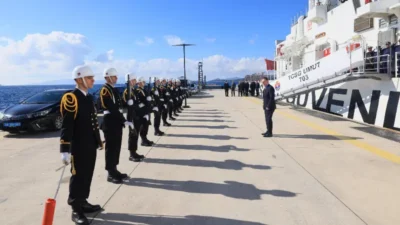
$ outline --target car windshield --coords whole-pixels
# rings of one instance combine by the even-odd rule
[[[22,102],[22,104],[42,104],[55,103],[60,101],[65,91],[50,91],[48,92],[43,92],[36,94]]]

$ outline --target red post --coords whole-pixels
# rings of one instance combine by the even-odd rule
[[[55,208],[56,204],[56,200],[54,199],[50,199],[49,197],[46,202],[42,221],[42,225],[52,225],[53,223]]]

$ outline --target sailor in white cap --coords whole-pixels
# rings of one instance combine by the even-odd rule
[[[96,111],[93,104],[92,96],[88,93],[88,89],[92,88],[94,83],[94,74],[90,67],[86,66],[76,66],[72,73],[72,78],[76,83],[76,88],[71,92],[64,94],[61,101],[60,110],[63,120],[60,138],[60,151],[62,155],[62,160],[63,164],[67,165],[71,162],[71,175],[69,189],[68,203],[72,208],[72,221],[79,225],[90,224],[84,213],[91,213],[101,210],[100,205],[92,205],[86,200],[89,198],[90,188],[96,161],[97,149],[103,149],[103,144],[100,135]]]
[[[128,126],[133,127],[132,122],[126,120],[123,114],[122,107],[122,103],[120,95],[117,89],[114,88],[118,78],[118,71],[114,68],[108,68],[104,70],[103,75],[106,81],[102,88],[100,92],[101,103],[104,110],[104,117],[103,121],[102,128],[106,142],[105,147],[105,159],[106,163],[105,168],[108,172],[107,181],[118,184],[122,183],[122,180],[128,178],[127,174],[124,174],[118,171],[117,166],[119,163],[120,154],[122,141],[123,127]]]
[[[168,79],[167,93],[165,94],[169,97],[168,102],[169,111],[168,109],[169,119],[172,120],[177,120],[173,117],[172,113],[174,110],[174,99],[175,93],[173,85],[174,84],[173,79]],[[175,113],[175,116],[179,116],[179,115]]]
[[[160,78],[161,83],[160,88],[160,98],[163,100],[161,113],[163,122],[164,127],[165,126],[171,126],[171,125],[167,120],[169,107],[168,106],[169,97],[167,95],[167,79],[165,78]]]
[[[142,124],[141,120],[138,115],[141,114],[139,107],[138,100],[135,94],[134,86],[135,86],[137,82],[137,77],[132,73],[128,73],[130,74],[126,74],[127,87],[124,91],[123,98],[124,101],[127,105],[128,111],[127,115],[127,119],[134,124],[134,129],[129,128],[128,145],[128,150],[130,151],[130,155],[129,160],[137,162],[141,161],[145,156],[137,154],[138,146],[138,131],[140,131],[141,124]]]
[[[135,95],[136,95],[139,106],[140,113],[139,111],[138,116],[139,117],[141,126],[140,131],[140,136],[142,141],[141,144],[143,146],[151,146],[155,143],[149,140],[148,140],[147,136],[149,125],[150,119],[151,107],[150,109],[152,99],[151,98],[146,92],[144,89],[145,81],[144,77],[140,77],[138,80],[138,86],[135,91]]]

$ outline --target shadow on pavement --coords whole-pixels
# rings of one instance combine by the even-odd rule
[[[263,165],[256,165],[246,164],[236,160],[214,161],[209,160],[191,159],[187,160],[179,159],[171,159],[151,158],[147,158],[142,162],[147,163],[154,163],[161,164],[178,165],[183,166],[200,167],[215,168],[227,170],[241,170],[246,167],[249,168],[261,170],[267,170],[271,169],[271,166]]]
[[[243,183],[235,181],[224,181],[224,183],[215,183],[199,181],[183,181],[165,180],[161,180],[142,178],[133,178],[125,183],[125,185],[153,188],[168,190],[173,191],[179,191],[191,193],[212,194],[222,195],[228,197],[237,199],[256,200],[260,200],[263,194],[270,195],[278,197],[294,197],[298,194],[292,192],[281,190],[261,190],[257,188],[252,184]]]
[[[232,219],[216,217],[194,215],[180,216],[149,215],[137,214],[110,213],[109,213],[99,214],[97,218],[91,223],[94,224],[121,225],[131,225],[135,224],[150,225],[268,225],[262,223]]]
[[[192,138],[202,138],[206,139],[221,140],[225,140],[238,139],[242,140],[249,139],[245,137],[233,137],[226,135],[205,135],[187,134],[168,134],[165,136],[171,137],[175,137]]]
[[[297,138],[302,139],[300,138],[307,139],[326,140],[350,140],[363,139],[358,137],[343,136],[339,135],[335,136],[327,135],[311,134],[301,135],[280,134],[274,134],[274,137],[283,138]]]
[[[236,129],[239,127],[233,127],[225,125],[214,126],[210,125],[175,125],[174,123],[173,127],[177,127],[192,128],[199,128],[216,129]]]
[[[236,146],[230,145],[215,146],[201,145],[191,145],[171,144],[156,144],[156,147],[159,148],[169,148],[174,149],[193,150],[200,150],[217,152],[221,152],[238,151],[249,151],[249,149],[241,148],[237,148]]]
[[[189,119],[181,119],[178,117],[179,119],[177,120],[181,121],[185,121],[198,122],[235,122],[231,120],[221,120],[217,119],[211,120],[202,119],[204,120]]]
[[[227,116],[213,115],[193,115],[185,114],[181,114],[180,117],[191,117],[206,118],[228,118],[231,116]]]

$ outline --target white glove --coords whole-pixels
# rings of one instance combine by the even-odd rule
[[[140,103],[139,106],[141,108],[145,106],[143,103]]]
[[[131,99],[130,100],[129,99],[127,103],[129,106],[133,105],[133,100]]]
[[[132,128],[130,129],[134,129],[134,126],[132,122],[127,121],[123,124],[126,126],[128,125],[128,126]]]
[[[170,95],[168,91],[166,94],[168,97]]]
[[[171,100],[170,98],[170,102],[173,102],[172,98]]]
[[[177,100],[179,100],[178,96],[176,99]]]
[[[149,120],[149,116],[147,115],[145,115],[144,118],[148,121]]]
[[[155,95],[158,96],[159,94],[159,92],[157,91],[155,91]]]
[[[64,165],[68,165],[70,162],[70,153],[61,153],[61,158]]]
[[[158,108],[157,107],[153,107],[154,112],[155,111],[158,111]]]
[[[150,96],[149,95],[146,99],[148,100],[146,101],[151,101],[152,100]]]
[[[167,105],[165,103],[164,105],[165,109],[167,109]]]

